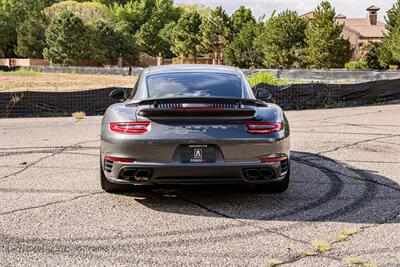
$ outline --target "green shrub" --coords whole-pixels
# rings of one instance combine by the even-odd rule
[[[346,64],[345,67],[348,70],[371,70],[366,61],[365,61],[359,60],[361,61],[353,61]]]
[[[267,72],[258,72],[258,73],[249,77],[248,76],[248,81],[251,87],[253,87],[258,84],[263,83],[269,84],[272,85],[287,85],[290,83],[286,80],[281,79],[277,79],[273,73]]]

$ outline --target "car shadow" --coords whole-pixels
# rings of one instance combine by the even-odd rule
[[[261,220],[298,221],[332,221],[354,223],[369,223],[374,224],[387,222],[396,217],[400,212],[400,186],[388,178],[378,175],[374,171],[355,169],[327,157],[315,154],[303,152],[292,152],[291,177],[291,183],[289,189],[283,194],[262,194],[253,192],[242,186],[229,186],[225,185],[213,186],[159,186],[143,187],[124,195],[132,197],[140,204],[158,212],[179,214],[195,216],[224,217],[238,219]]]

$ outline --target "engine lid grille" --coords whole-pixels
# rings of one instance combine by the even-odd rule
[[[239,107],[235,104],[225,103],[161,103],[157,105],[157,108],[168,109],[218,109],[232,109],[237,108]]]

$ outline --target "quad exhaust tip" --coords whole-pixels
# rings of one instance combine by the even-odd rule
[[[270,180],[275,178],[275,174],[271,169],[267,169],[263,168],[264,169],[246,169],[243,171],[244,177],[248,180],[253,181]]]
[[[131,181],[146,182],[150,180],[152,172],[150,169],[136,169],[126,168],[122,170],[119,176],[121,179]]]

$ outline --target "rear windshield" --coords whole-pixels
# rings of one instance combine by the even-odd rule
[[[228,74],[212,73],[172,73],[168,74],[160,74],[147,77],[147,84],[149,96],[151,98],[189,97],[220,97],[241,98],[243,95],[241,78],[237,76]]]

